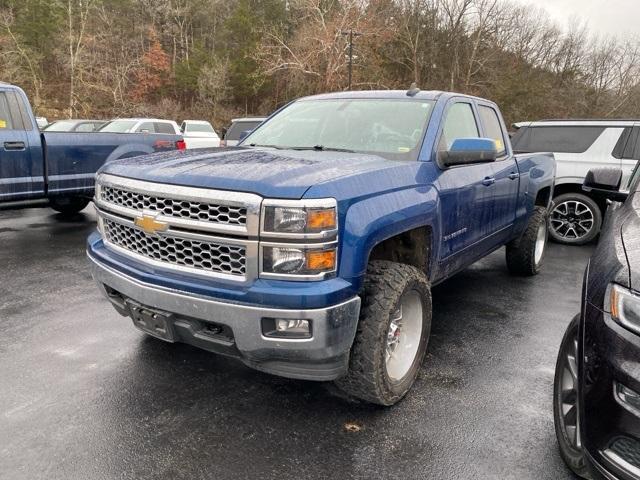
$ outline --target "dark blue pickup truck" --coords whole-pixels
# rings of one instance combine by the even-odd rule
[[[0,209],[18,208],[47,205],[63,213],[75,213],[86,207],[93,195],[95,173],[106,161],[167,150],[184,149],[185,145],[181,136],[158,134],[128,134],[89,132],[40,132],[25,93],[17,86],[0,83]]]
[[[336,382],[348,395],[387,406],[400,400],[413,384],[427,349],[431,322],[431,287],[504,245],[508,269],[515,274],[534,275],[541,268],[547,240],[547,214],[554,186],[555,160],[551,154],[514,155],[499,108],[490,101],[454,93],[405,91],[344,92],[298,99],[271,116],[237,147],[204,152],[171,152],[112,162],[100,170],[95,184],[99,231],[87,240],[93,276],[116,309],[143,331],[170,342],[182,342],[238,358],[253,368],[287,377]]]

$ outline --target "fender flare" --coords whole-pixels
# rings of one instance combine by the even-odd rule
[[[431,229],[433,238],[440,238],[440,223],[438,219],[438,195],[436,189],[432,187],[414,187],[407,189],[397,190],[366,198],[351,205],[347,211],[345,218],[341,244],[343,247],[340,253],[340,275],[346,278],[357,278],[365,275],[370,254],[375,246],[388,239],[416,228],[427,227]],[[430,264],[434,265],[433,261],[437,252],[435,244],[430,253]]]

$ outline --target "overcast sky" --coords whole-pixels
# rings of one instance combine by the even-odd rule
[[[591,31],[603,34],[610,34],[622,37],[632,35],[640,39],[640,0],[515,0],[519,2],[536,5],[545,9],[553,19],[558,21],[562,26],[566,27],[572,18],[577,17],[587,21]]]

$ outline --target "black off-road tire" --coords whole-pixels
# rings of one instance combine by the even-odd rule
[[[539,273],[545,257],[548,231],[547,225],[548,217],[547,209],[543,207],[535,207],[534,211],[522,236],[508,243],[506,247],[506,261],[508,269],[512,274],[523,276],[532,276]],[[536,262],[536,244],[538,239],[539,229],[545,227],[545,238],[544,249],[541,257]]]
[[[586,195],[579,193],[568,193],[557,196],[553,201],[556,206],[568,201],[578,201],[585,205],[590,209],[593,216],[593,226],[589,233],[583,237],[574,239],[563,237],[554,230],[550,223],[549,235],[550,239],[557,243],[568,245],[583,245],[592,242],[600,232],[603,220],[603,212],[600,206],[591,198]]]
[[[413,266],[380,260],[370,262],[364,284],[360,319],[355,340],[351,352],[348,374],[334,382],[341,390],[351,396],[364,401],[385,406],[393,405],[403,398],[415,381],[426,353],[431,327],[432,310],[430,285],[426,275]],[[387,374],[385,357],[387,337],[392,315],[398,310],[403,295],[413,290],[418,292],[422,305],[422,334],[416,355],[408,372],[400,380],[394,381]]]
[[[76,214],[86,208],[90,201],[88,198],[80,197],[61,197],[50,199],[50,204],[51,208],[60,213],[67,216]]]
[[[561,456],[569,468],[578,476],[588,479],[592,478],[585,453],[581,448],[577,448],[570,444],[565,436],[560,408],[561,382],[564,364],[563,365],[566,349],[578,338],[579,330],[579,321],[580,317],[578,314],[570,323],[563,337],[556,364],[555,373],[553,402],[555,430]]]

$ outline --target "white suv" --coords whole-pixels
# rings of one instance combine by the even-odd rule
[[[624,175],[622,185],[626,185],[631,172],[640,158],[640,121],[604,120],[550,120],[513,124],[518,129],[511,139],[514,151],[518,153],[543,151],[553,153],[557,162],[557,169],[554,199],[555,205],[550,216],[550,227],[549,231],[551,238],[560,243],[578,245],[589,242],[597,236],[601,226],[606,203],[602,199],[591,196],[582,190],[583,180],[589,170],[598,167],[622,168]]]

